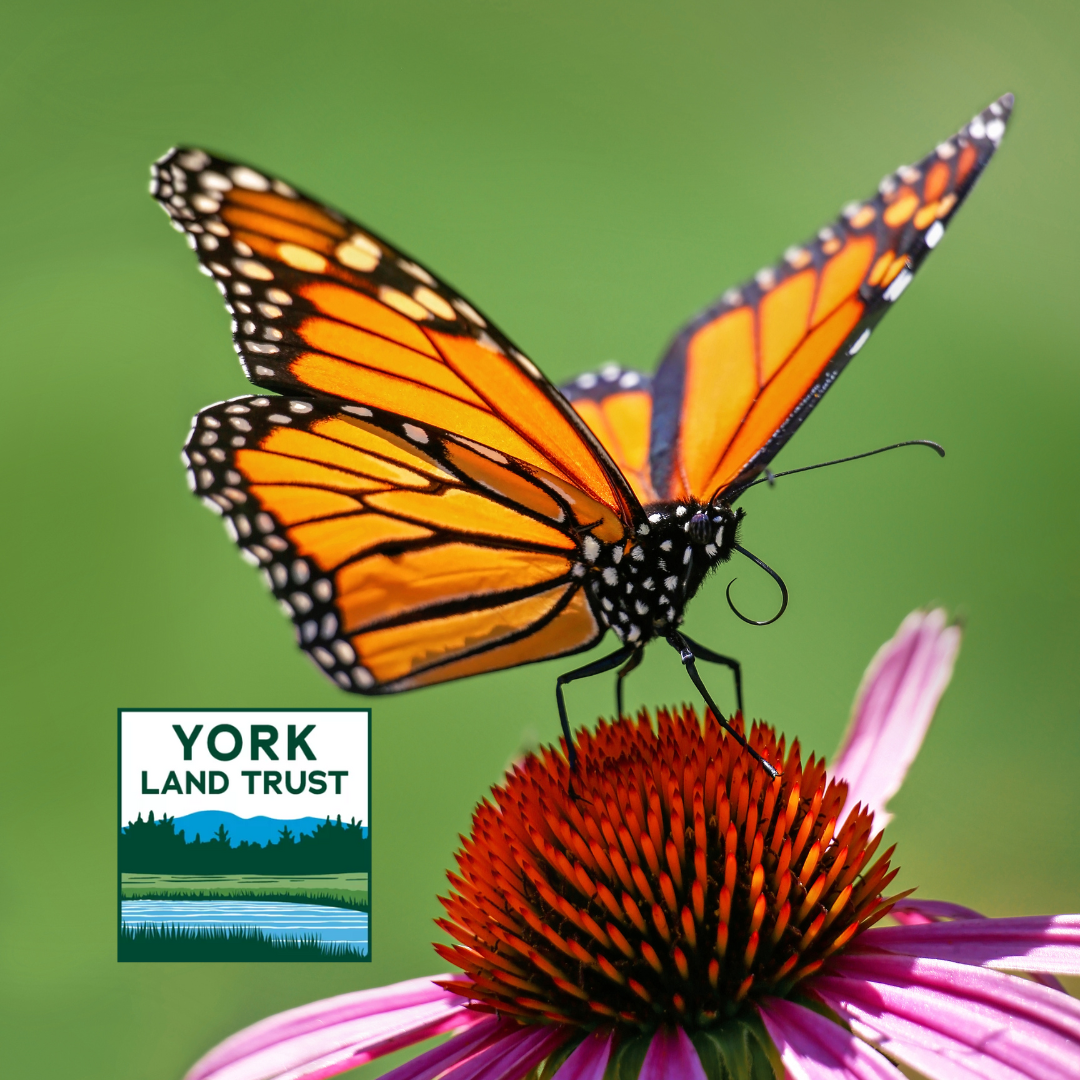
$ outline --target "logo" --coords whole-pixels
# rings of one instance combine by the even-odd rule
[[[370,710],[119,710],[118,960],[123,961],[370,961],[371,832],[370,813]]]

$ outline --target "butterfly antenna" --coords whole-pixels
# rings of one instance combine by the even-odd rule
[[[896,449],[908,446],[925,446],[931,448],[941,457],[945,457],[945,449],[939,444],[930,440],[909,440],[855,455],[800,468],[774,473],[766,468],[763,475],[739,489],[736,495],[729,497],[732,499],[741,495],[749,489],[762,483],[768,483],[771,487],[777,478],[818,469],[865,458]]]
[[[787,588],[782,578],[770,567],[763,561],[737,543],[732,547],[765,570],[777,583],[782,593],[782,604],[777,613],[769,619],[760,621],[751,619],[745,616],[737,609],[730,596],[730,590],[736,579],[732,579],[727,588],[726,595],[729,606],[739,619],[751,625],[760,626],[766,626],[778,620],[784,613],[788,605],[789,595]]]

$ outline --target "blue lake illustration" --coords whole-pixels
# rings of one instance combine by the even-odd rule
[[[175,927],[191,931],[214,930],[227,932],[253,928],[276,940],[318,939],[323,945],[347,945],[366,955],[368,946],[369,918],[367,911],[303,903],[248,901],[222,901],[124,900],[120,906],[123,926],[132,929],[143,927]]]
[[[371,959],[369,920],[371,836],[368,827],[354,819],[242,817],[208,809],[177,818],[151,813],[122,825],[119,836],[120,918],[117,953],[121,960],[198,962],[301,961],[352,962]]]

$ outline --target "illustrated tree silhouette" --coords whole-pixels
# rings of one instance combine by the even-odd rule
[[[176,833],[173,817],[166,814],[158,820],[152,810],[144,820],[141,815],[120,830],[118,849],[121,872],[180,874],[327,874],[371,871],[371,839],[354,817],[348,824],[328,817],[311,833],[296,834],[285,824],[276,839],[263,845],[243,840],[233,848],[228,830],[223,822],[212,837],[204,842],[199,834],[188,844],[183,831]]]

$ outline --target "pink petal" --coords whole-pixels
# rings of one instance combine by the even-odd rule
[[[206,1075],[208,1080],[320,1080],[390,1052],[445,1032],[464,1028],[475,1022],[474,1015],[466,1012],[462,1005],[451,1005],[445,1002],[433,1002],[387,1013],[344,1022],[281,1041],[233,1061]]]
[[[682,1028],[664,1025],[659,1028],[651,1041],[639,1074],[639,1080],[707,1080],[706,1074],[693,1044]]]
[[[966,907],[948,902],[905,898],[897,903],[889,913],[889,917],[903,925],[910,926],[938,922],[944,919],[986,919],[985,915]],[[1032,973],[1033,978],[1039,983],[1064,993],[1068,992],[1062,983],[1053,975],[1046,972]]]
[[[598,1029],[585,1038],[557,1071],[558,1080],[603,1080],[613,1043],[613,1031]]]
[[[431,1080],[444,1074],[460,1062],[466,1061],[520,1029],[516,1022],[493,1016],[474,1014],[481,1018],[474,1026],[391,1071],[385,1074],[380,1080]]]
[[[1030,1017],[1080,1044],[1080,1002],[1067,995],[1062,995],[1022,978],[973,966],[932,959],[854,952],[835,958],[821,976],[837,975],[849,978],[905,986],[917,985],[955,997],[966,997],[975,1000],[987,999],[1018,1017]]]
[[[919,1029],[910,1037],[903,1032],[903,1021],[893,1020],[896,1031],[889,1035],[884,1034],[876,1027],[848,1017],[853,1033],[872,1043],[895,1060],[907,1065],[929,1080],[1031,1080],[1027,1075],[988,1057],[955,1040]]]
[[[912,925],[936,922],[945,919],[983,919],[987,917],[972,909],[951,902],[926,900],[908,896],[896,903],[890,911],[890,917],[907,925]]]
[[[870,1042],[895,1059],[917,1070],[931,1080],[1030,1080],[1029,1073],[1023,1073],[946,1033],[934,1031],[879,1008],[868,1009],[848,1000],[842,995],[834,995],[826,989],[819,997],[848,1022],[856,1035]],[[847,983],[855,980],[838,980]]]
[[[893,927],[874,927],[858,939],[863,946],[915,956],[929,957],[1008,970],[1080,974],[1080,915],[1066,915],[989,919],[958,920],[953,922]]]
[[[422,1029],[412,1027],[400,1032],[381,1033],[376,1037],[359,1042],[352,1042],[340,1049],[313,1060],[306,1060],[297,1067],[274,1075],[273,1080],[324,1080],[346,1070],[350,1070],[391,1053],[448,1032],[462,1032],[462,1015],[456,1014]],[[231,1076],[227,1069],[223,1075]]]
[[[992,971],[939,961],[865,954],[846,956],[813,980],[812,990],[828,1005],[877,1039],[888,1039],[887,1051],[931,1076],[943,1080],[970,1075],[1003,1080],[1017,1076],[1042,1080],[1080,1076],[1080,1002],[1022,979]]]
[[[568,1039],[572,1031],[566,1025],[518,1025],[518,1030],[507,1035],[496,1044],[450,1071],[445,1080],[520,1080]]]
[[[204,1080],[226,1066],[272,1046],[309,1033],[331,1028],[345,1022],[434,1002],[449,1003],[461,1008],[463,1000],[435,985],[432,978],[449,978],[443,975],[411,980],[392,985],[354,992],[310,1003],[269,1017],[237,1032],[204,1055],[187,1074],[184,1080]],[[336,1048],[328,1045],[326,1051]]]
[[[438,1077],[444,1076],[449,1080],[474,1080],[493,1064],[497,1064],[510,1053],[518,1049],[523,1039],[541,1029],[537,1027],[526,1027],[512,1020],[499,1017],[496,1022],[497,1026],[491,1030],[486,1038],[472,1044],[471,1049],[467,1043],[454,1052],[451,1059],[440,1058],[436,1052],[450,1045],[453,1040],[386,1074],[392,1080]],[[470,1033],[465,1033],[461,1038],[466,1039]]]
[[[904,1080],[903,1074],[884,1057],[839,1025],[804,1007],[778,998],[770,997],[759,1003],[759,1009],[769,1035],[779,1051],[788,1080]]]
[[[884,809],[890,798],[899,790],[907,771],[918,752],[939,700],[950,680],[961,637],[960,627],[946,625],[946,614],[941,608],[930,612],[915,611],[904,620],[895,636],[878,650],[861,683],[851,719],[831,774],[849,782],[848,807],[861,803],[874,812],[876,827],[882,828],[893,817]]]

